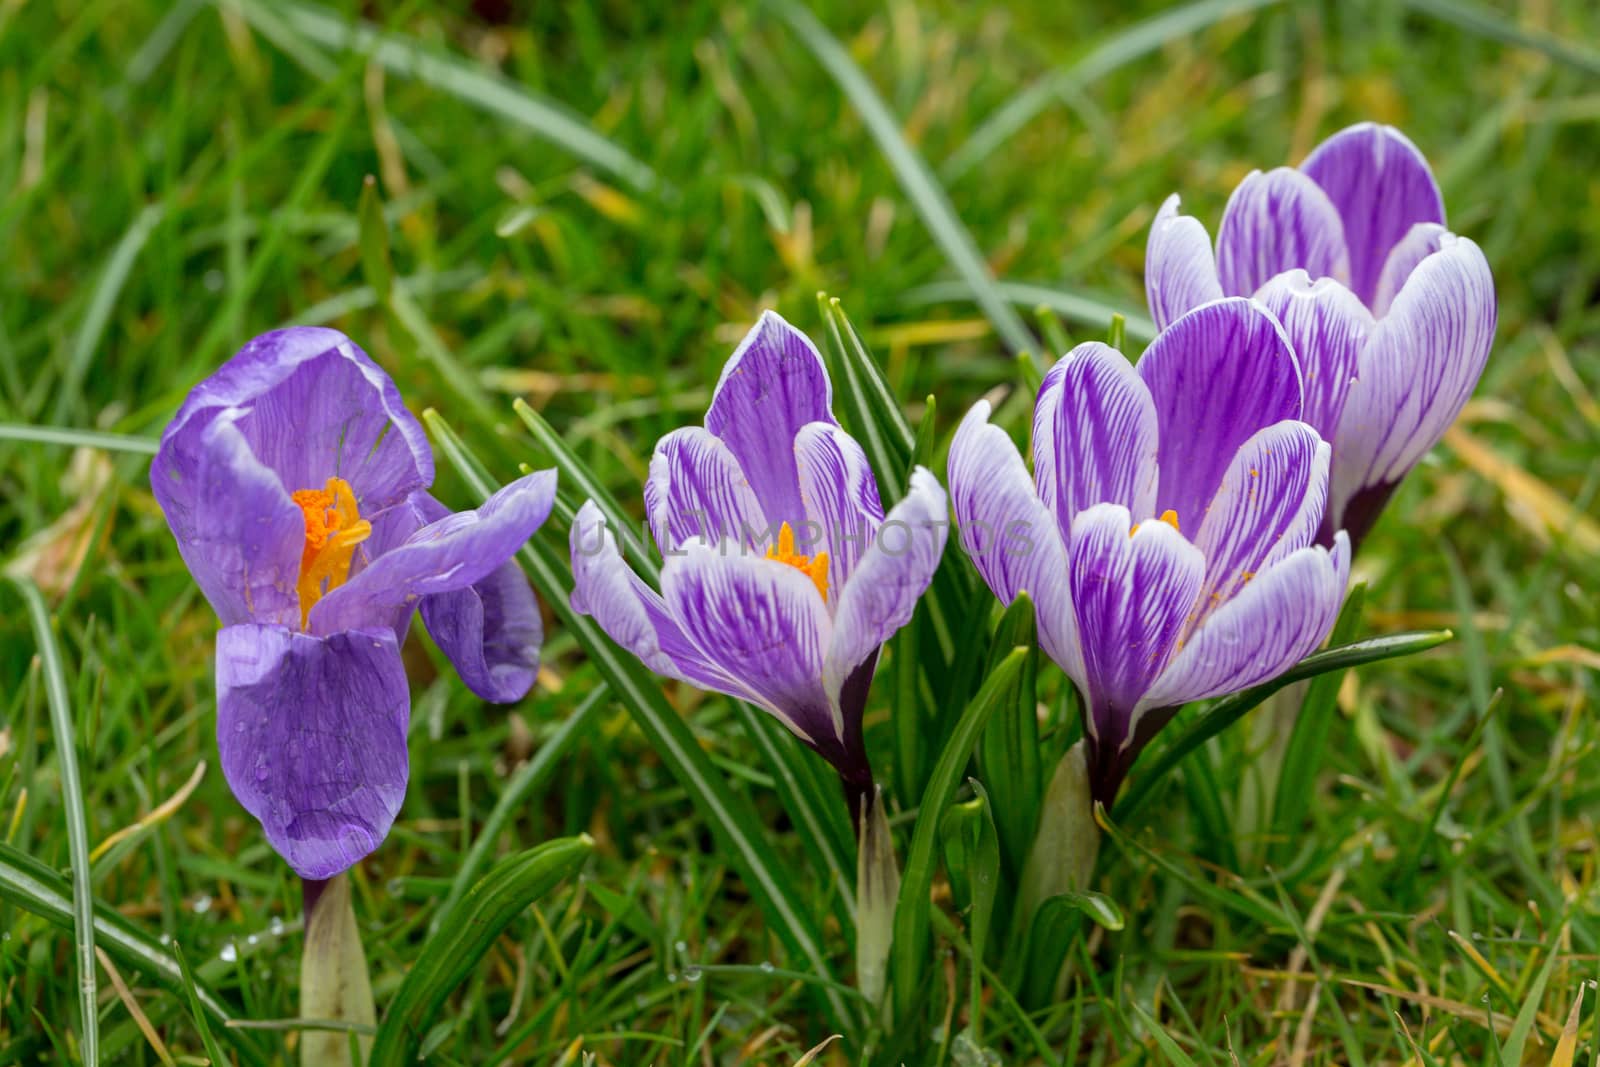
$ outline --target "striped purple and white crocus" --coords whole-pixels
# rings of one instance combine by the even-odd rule
[[[1241,690],[1276,676],[1318,647],[1332,628],[1344,594],[1350,558],[1348,537],[1339,531],[1328,548],[1314,544],[1327,498],[1330,448],[1305,420],[1301,376],[1292,346],[1272,314],[1255,301],[1231,297],[1200,306],[1163,329],[1134,368],[1117,350],[1098,342],[1077,346],[1049,371],[1038,394],[1033,425],[1033,478],[1008,434],[989,423],[989,403],[977,403],[958,428],[949,457],[949,482],[961,543],[993,591],[1007,604],[1025,590],[1034,600],[1041,646],[1074,682],[1083,699],[1091,796],[1109,805],[1139,752],[1184,703]]]
[[[1149,305],[1159,329],[1193,308],[1225,295],[1256,296],[1280,319],[1298,354],[1305,379],[1304,419],[1333,445],[1329,503],[1319,540],[1330,546],[1334,530],[1345,529],[1358,546],[1402,479],[1440,439],[1470,397],[1487,361],[1497,321],[1494,282],[1479,246],[1447,230],[1441,194],[1424,157],[1412,142],[1394,128],[1364,122],[1341,131],[1319,145],[1299,167],[1252,173],[1232,192],[1214,246],[1200,221],[1180,214],[1176,194],[1163,204],[1149,234],[1145,279]]]
[[[839,772],[854,817],[871,794],[872,778],[863,738],[863,708],[881,644],[906,623],[942,557],[948,530],[947,495],[928,470],[914,469],[907,495],[885,516],[874,475],[859,444],[838,425],[831,411],[831,381],[813,343],[773,312],[766,312],[725,365],[702,427],[675,430],[656,444],[644,494],[649,525],[663,558],[659,594],[624,562],[615,535],[592,500],[582,506],[571,530],[574,611],[591,615],[610,636],[659,674],[751,702],[774,716]]]

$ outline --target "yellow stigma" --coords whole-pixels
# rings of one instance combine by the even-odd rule
[[[1163,522],[1171,526],[1175,530],[1181,532],[1178,517],[1176,511],[1171,509],[1166,509],[1159,517],[1159,521]],[[1130,531],[1130,536],[1134,535],[1141,524],[1135,522]]]
[[[347,580],[356,547],[371,535],[371,522],[360,519],[357,502],[349,484],[339,477],[328,478],[324,489],[304,489],[293,492],[292,499],[304,512],[305,538],[297,589],[302,617],[302,629],[306,628],[310,611],[321,597]]]
[[[790,525],[786,522],[781,525],[777,544],[767,550],[766,557],[796,568],[809,577],[826,603],[827,598],[829,557],[825,552],[810,556],[796,554],[794,533]]]

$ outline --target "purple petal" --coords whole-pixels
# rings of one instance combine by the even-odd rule
[[[749,481],[770,523],[800,522],[805,516],[792,444],[802,427],[813,422],[835,423],[831,410],[831,386],[823,361],[810,340],[775,313],[767,310],[750,331],[724,367],[705,420],[705,429],[728,443]]]
[[[421,598],[462,590],[484,580],[513,556],[546,519],[555,498],[556,472],[542,471],[524,476],[497,491],[477,509],[450,514],[416,531],[401,545],[373,559],[361,572],[327,593],[310,611],[309,631],[324,635],[350,629],[392,624],[398,611],[404,616]]]
[[[166,429],[151,469],[151,486],[172,530],[185,563],[224,626],[253,621],[298,627],[300,620],[297,585],[305,536],[305,518],[274,472],[258,461],[238,425],[244,413],[237,409],[217,409],[200,418],[176,419]]]
[[[1008,606],[1024,590],[1034,601],[1041,646],[1067,674],[1082,685],[1083,663],[1067,580],[1067,556],[1062,531],[1039,498],[1014,442],[999,428],[988,424],[989,402],[980,400],[965,417],[952,440],[948,463],[948,482],[961,546],[997,597]]]
[[[218,742],[224,774],[240,803],[260,821],[270,844],[303,879],[325,879],[344,871],[374,850],[387,834],[403,802],[408,776],[407,734],[410,695],[394,634],[388,630],[352,631],[319,638],[275,626],[241,624],[223,628],[217,642]]]
[[[1131,716],[1152,681],[1162,672],[1200,593],[1205,561],[1200,551],[1167,523],[1155,519],[1134,526],[1128,511],[1119,505],[1102,504],[1079,515],[1073,526],[1070,572],[1071,593],[1085,665],[1088,730],[1099,752],[1114,753],[1130,738]]]
[[[1246,440],[1259,430],[1283,420],[1301,417],[1301,378],[1292,347],[1277,320],[1258,302],[1230,297],[1190,312],[1158,335],[1136,366],[1140,377],[1148,387],[1156,408],[1159,431],[1157,510],[1176,510],[1182,529],[1196,529],[1222,478],[1223,472]]]
[[[1387,316],[1378,323],[1361,355],[1358,379],[1347,401],[1335,440],[1330,515],[1335,530],[1342,521],[1346,505],[1358,491],[1396,484],[1441,438],[1469,398],[1486,364],[1497,322],[1494,282],[1488,265],[1477,245],[1464,237],[1445,236],[1440,251],[1422,261],[1397,296]]]
[[[1277,276],[1259,291],[1256,298],[1268,307],[1279,320],[1294,347],[1302,373],[1304,390],[1301,419],[1316,429],[1324,438],[1332,441],[1350,388],[1357,374],[1359,354],[1374,326],[1373,316],[1350,289],[1327,277],[1313,282],[1303,270],[1293,270]]]
[[[1179,214],[1179,197],[1174,193],[1163,203],[1152,225],[1147,242],[1145,284],[1148,303],[1157,328],[1162,329],[1189,311],[1224,296],[1209,235],[1197,219]]]
[[[749,481],[727,443],[703,429],[691,427],[672,432],[658,442],[651,460],[644,496],[650,527],[664,556],[690,540],[731,538],[742,543],[752,543],[764,535],[768,525]]]
[[[1193,701],[1240,691],[1278,676],[1320,646],[1336,620],[1348,578],[1350,551],[1348,538],[1340,532],[1331,553],[1320,545],[1301,549],[1268,568],[1216,612],[1183,647],[1145,697],[1144,708],[1169,708]]]
[[[1253,172],[1235,189],[1225,209],[1217,240],[1217,267],[1224,292],[1237,296],[1250,296],[1273,277],[1289,269],[1304,268],[1313,278],[1330,277],[1345,283],[1350,278],[1349,259],[1338,211],[1320,187],[1296,169],[1278,168],[1266,173]]]
[[[805,552],[827,551],[829,558],[829,601],[834,604],[884,520],[882,505],[874,474],[859,443],[839,427],[829,423],[812,423],[802,428],[794,444],[807,530],[796,530],[797,541]]]
[[[856,669],[876,655],[879,647],[910,620],[917,602],[928,587],[943,556],[948,534],[949,511],[946,493],[929,471],[919,466],[912,473],[909,493],[892,509],[835,603],[831,641],[825,654],[824,679],[827,691],[837,703],[843,686]]]
[[[1125,356],[1105,344],[1090,342],[1077,346],[1049,370],[1038,393],[1033,426],[1034,473],[1039,498],[1054,509],[1060,529],[1069,531],[1075,515],[1097,503],[1118,503],[1128,508],[1137,522],[1152,515],[1156,497],[1158,434],[1155,407],[1148,388]]]
[[[586,501],[576,516],[569,538],[575,587],[569,601],[576,613],[592,616],[610,638],[638,658],[653,672],[707,689],[749,700],[750,694],[692,643],[660,595],[648,587],[622,559],[615,536],[608,528],[600,510],[593,501]]]
[[[393,381],[357,346],[338,331],[317,327],[294,327],[260,335],[191,392],[167,430],[169,434],[192,420],[205,420],[218,408],[237,407],[245,412],[236,422],[260,462],[278,475],[286,491],[322,487],[329,477],[338,476],[350,483],[364,516],[400,503],[411,491],[430,486],[434,473],[432,453],[421,425],[407,410]]]
[[[1333,135],[1312,152],[1299,168],[1324,190],[1342,219],[1351,270],[1351,286],[1357,295],[1376,311],[1376,295],[1381,272],[1391,250],[1416,223],[1445,223],[1444,203],[1426,160],[1416,146],[1395,128],[1368,122],[1352,126]]]
[[[1385,261],[1378,280],[1372,306],[1372,315],[1381,318],[1388,314],[1394,299],[1421,261],[1441,249],[1450,232],[1444,226],[1432,223],[1418,223],[1411,228],[1392,249]]]
[[[763,706],[802,739],[818,748],[843,743],[845,725],[823,686],[823,658],[831,626],[827,607],[812,580],[797,568],[763,557],[726,540],[720,546],[693,542],[667,561],[662,571],[663,598],[686,635],[724,674],[738,680],[753,700]]]
[[[1236,455],[1194,541],[1206,559],[1206,572],[1198,614],[1187,630],[1192,633],[1208,616],[1278,560],[1312,543],[1323,518],[1327,497],[1330,448],[1308,424],[1286,420],[1254,435]]]

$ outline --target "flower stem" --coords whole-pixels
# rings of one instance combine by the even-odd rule
[[[301,968],[301,1018],[362,1024],[370,1028],[377,1021],[367,964],[352,903],[348,878],[342,873],[327,881],[304,880],[302,889],[305,909],[305,937]],[[364,1067],[371,1049],[372,1037],[364,1035],[357,1037],[350,1031],[317,1029],[301,1031],[301,1067]]]

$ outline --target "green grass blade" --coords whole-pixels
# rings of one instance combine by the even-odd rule
[[[72,909],[81,1020],[81,1056],[87,1067],[96,1067],[99,1061],[99,1039],[97,1001],[97,962],[95,956],[95,927],[85,803],[77,759],[75,729],[61,656],[51,625],[49,613],[39,589],[29,579],[12,578],[25,601],[38,648],[57,755],[72,874]]]
[[[455,57],[437,53],[408,38],[347,19],[330,10],[310,4],[286,3],[271,5],[271,11],[304,39],[329,50],[364,52],[390,72],[403,78],[412,78],[529,131],[640,190],[649,191],[662,184],[653,170],[561,105],[544,98],[483,67]],[[247,18],[257,19],[260,0],[239,3]]]
[[[752,894],[767,913],[780,939],[816,974],[837,1026],[853,1030],[857,1017],[835,981],[818,930],[795,895],[795,883],[762,840],[761,825],[748,801],[733,792],[701,747],[689,726],[663,698],[658,682],[635,659],[615,646],[591,618],[573,613],[567,598],[571,574],[564,550],[550,545],[547,531],[521,550],[534,582],[567,631],[576,638],[649,742],[707,821]],[[475,492],[487,498],[496,487],[447,422],[430,410],[422,415],[442,452]]]
[[[1523,1054],[1528,1039],[1536,1025],[1538,1012],[1547,986],[1556,964],[1564,957],[1560,949],[1562,938],[1557,936],[1547,950],[1547,957],[1526,994],[1500,1052],[1502,1061],[1507,1064],[1521,1064],[1524,1060]]]
[[[445,917],[438,930],[424,944],[389,1006],[374,1042],[370,1060],[371,1067],[396,1067],[416,1061],[418,1048],[442,1002],[461,984],[509,923],[532,904],[578,870],[594,850],[593,840],[586,835],[552,841],[502,861],[474,886]]]
[[[142,436],[78,429],[6,423],[0,425],[0,439],[68,447],[82,447],[103,449],[109,451],[154,456],[160,443],[156,439]]]
[[[1147,1028],[1166,1061],[1172,1067],[1198,1067],[1195,1060],[1188,1056],[1159,1022],[1136,1002],[1129,1006],[1135,1014]]]
[[[930,931],[930,894],[937,864],[937,848],[943,812],[953,800],[979,737],[993,712],[1013,695],[1013,688],[1031,649],[1018,647],[998,663],[966,709],[934,768],[922,799],[907,855],[896,911],[892,951],[896,1026],[920,1027],[917,1005],[926,1003],[921,987],[927,959],[927,944]]]
[[[1033,347],[1033,340],[1020,316],[998,291],[994,278],[973,237],[959,219],[947,195],[924,160],[906,141],[897,121],[869,79],[845,49],[806,7],[786,0],[771,0],[771,4],[844,92],[865,123],[927,229],[1012,353]]]
[[[505,826],[522,807],[531,793],[545,783],[559,767],[611,693],[605,683],[600,683],[585,696],[552,736],[512,776],[457,870],[447,894],[430,925],[430,932],[437,930],[442,919],[449,914],[473,884]]]
[[[1490,40],[1539,52],[1559,62],[1590,75],[1600,75],[1600,52],[1569,41],[1550,33],[1522,27],[1506,19],[1497,12],[1467,0],[1402,0],[1406,6]]]
[[[1221,20],[1280,2],[1280,0],[1200,0],[1171,8],[1110,35],[1091,46],[1068,65],[1044,76],[1017,94],[986,119],[940,169],[945,180],[953,181],[968,173],[1036,117],[1054,101],[1062,99],[1135,60],[1159,50],[1172,41],[1192,35]]]
[[[190,1012],[203,1046],[212,1064],[219,1067],[229,1062],[216,1040],[199,994],[196,979],[179,943],[173,942],[171,946],[174,957],[180,970],[185,996],[189,1005]]]
[[[102,906],[93,917],[97,944],[118,962],[133,968],[175,994],[186,995],[189,987],[211,1023],[224,1028],[234,1016],[215,993],[197,981],[187,987],[181,967],[163,947],[114,911]],[[71,928],[75,918],[72,891],[65,879],[45,865],[10,846],[0,842],[0,899],[37,915],[58,926]],[[235,1030],[222,1030],[245,1063],[264,1064],[265,1058],[254,1042]]]
[[[1032,310],[1044,307],[1073,322],[1098,330],[1104,329],[1114,315],[1122,315],[1125,320],[1125,334],[1134,340],[1147,343],[1153,339],[1156,332],[1153,320],[1141,312],[1132,311],[1096,296],[1044,284],[1003,280],[996,283],[999,294],[1012,304]],[[972,300],[970,290],[961,282],[943,281],[915,287],[903,294],[904,303],[914,306]],[[1051,352],[1051,356],[1058,357],[1064,352]]]
[[[1197,718],[1147,766],[1117,804],[1116,817],[1125,823],[1153,794],[1155,786],[1192,751],[1236,722],[1274,693],[1296,681],[1364,664],[1413,654],[1433,648],[1453,638],[1450,630],[1408,632],[1374,638],[1320,652],[1310,656],[1275,679],[1218,701]]]

